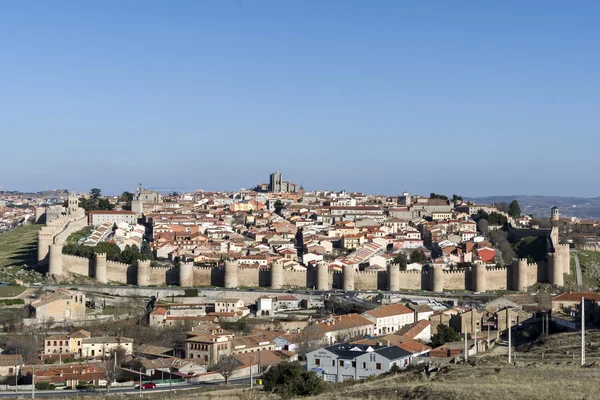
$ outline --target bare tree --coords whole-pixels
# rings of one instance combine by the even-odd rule
[[[102,367],[105,373],[105,378],[107,382],[106,388],[106,392],[108,393],[112,384],[112,383],[116,381],[120,374],[120,367],[122,362],[126,355],[126,350],[121,346],[119,346],[111,351],[110,352],[108,358],[105,359]]]
[[[310,327],[305,328],[300,335],[300,341],[297,348],[298,353],[302,356],[305,356],[306,354],[318,349],[323,346],[323,335],[319,330],[314,327],[308,326]]]
[[[486,235],[488,234],[489,222],[485,219],[480,219],[477,223],[477,227],[480,232],[484,235]]]
[[[233,357],[227,357],[220,360],[212,369],[213,371],[217,372],[222,375],[225,380],[225,384],[227,385],[231,376],[232,376],[235,369],[239,367],[242,364]],[[252,366],[249,367],[252,368]]]

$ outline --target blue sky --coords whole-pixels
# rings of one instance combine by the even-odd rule
[[[269,171],[281,170],[285,179],[304,184],[307,189],[332,188],[385,194],[441,192],[469,195],[531,194],[600,196],[597,185],[600,112],[600,3],[595,1],[336,1],[266,1],[230,0],[208,1],[54,1],[0,2],[0,181],[5,189],[28,190],[63,188],[82,190],[100,186],[106,194],[133,189],[139,181],[150,187],[176,187],[231,190],[267,181]]]

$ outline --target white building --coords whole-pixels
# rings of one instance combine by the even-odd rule
[[[392,304],[388,305],[385,305],[373,310],[368,311],[362,314],[362,316],[375,324],[373,335],[383,335],[399,331],[403,326],[411,324],[415,321],[415,316],[413,311],[401,304]]]
[[[330,346],[311,352],[306,355],[307,362],[306,367],[308,371],[314,371],[327,382],[340,382],[348,380],[361,380],[374,375],[380,375],[389,372],[393,366],[405,368],[409,365],[412,358],[412,354],[397,346],[375,347],[368,345],[356,345],[343,343]]]
[[[89,212],[89,224],[95,227],[107,222],[115,224],[122,223],[126,223],[132,225],[136,224],[137,218],[135,212],[129,211],[117,211],[99,210]]]
[[[86,357],[107,357],[115,348],[121,347],[125,349],[126,354],[133,354],[133,339],[122,337],[90,337],[92,338],[83,339],[82,344],[82,355]]]

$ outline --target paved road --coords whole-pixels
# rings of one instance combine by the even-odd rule
[[[572,250],[571,253],[573,254],[575,261],[576,270],[577,284],[580,290],[583,285],[582,278],[582,274],[579,261],[578,254],[576,250]]]
[[[74,396],[81,396],[102,395],[106,393],[105,389],[100,388],[93,392],[89,392],[76,390],[35,391],[35,397],[55,397],[59,396],[63,397]],[[177,391],[184,390],[197,389],[203,387],[219,385],[224,382],[204,382],[206,383],[188,384],[173,384],[171,390],[174,393]],[[140,393],[139,388],[125,387],[118,387],[110,389],[110,394],[129,394],[136,395]],[[31,398],[31,391],[20,391],[17,393],[13,392],[0,392],[0,398]],[[154,389],[150,389],[142,390],[142,393],[165,393],[165,397],[167,397],[169,392],[169,386],[161,386]],[[250,384],[250,377],[230,380],[230,384]],[[177,398],[176,394],[173,394],[173,398]]]

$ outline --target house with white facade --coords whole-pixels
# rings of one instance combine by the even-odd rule
[[[362,316],[375,324],[373,335],[383,335],[396,332],[406,325],[412,324],[415,320],[415,315],[413,310],[411,310],[402,304],[391,304],[389,305],[385,305],[373,310],[368,311],[363,313]]]
[[[306,367],[308,371],[313,371],[328,382],[340,382],[348,380],[362,380],[370,376],[379,375],[389,372],[394,365],[400,368],[407,368],[413,355],[397,346],[389,346],[381,347],[366,345],[358,345],[346,343],[331,345],[306,354]]]

